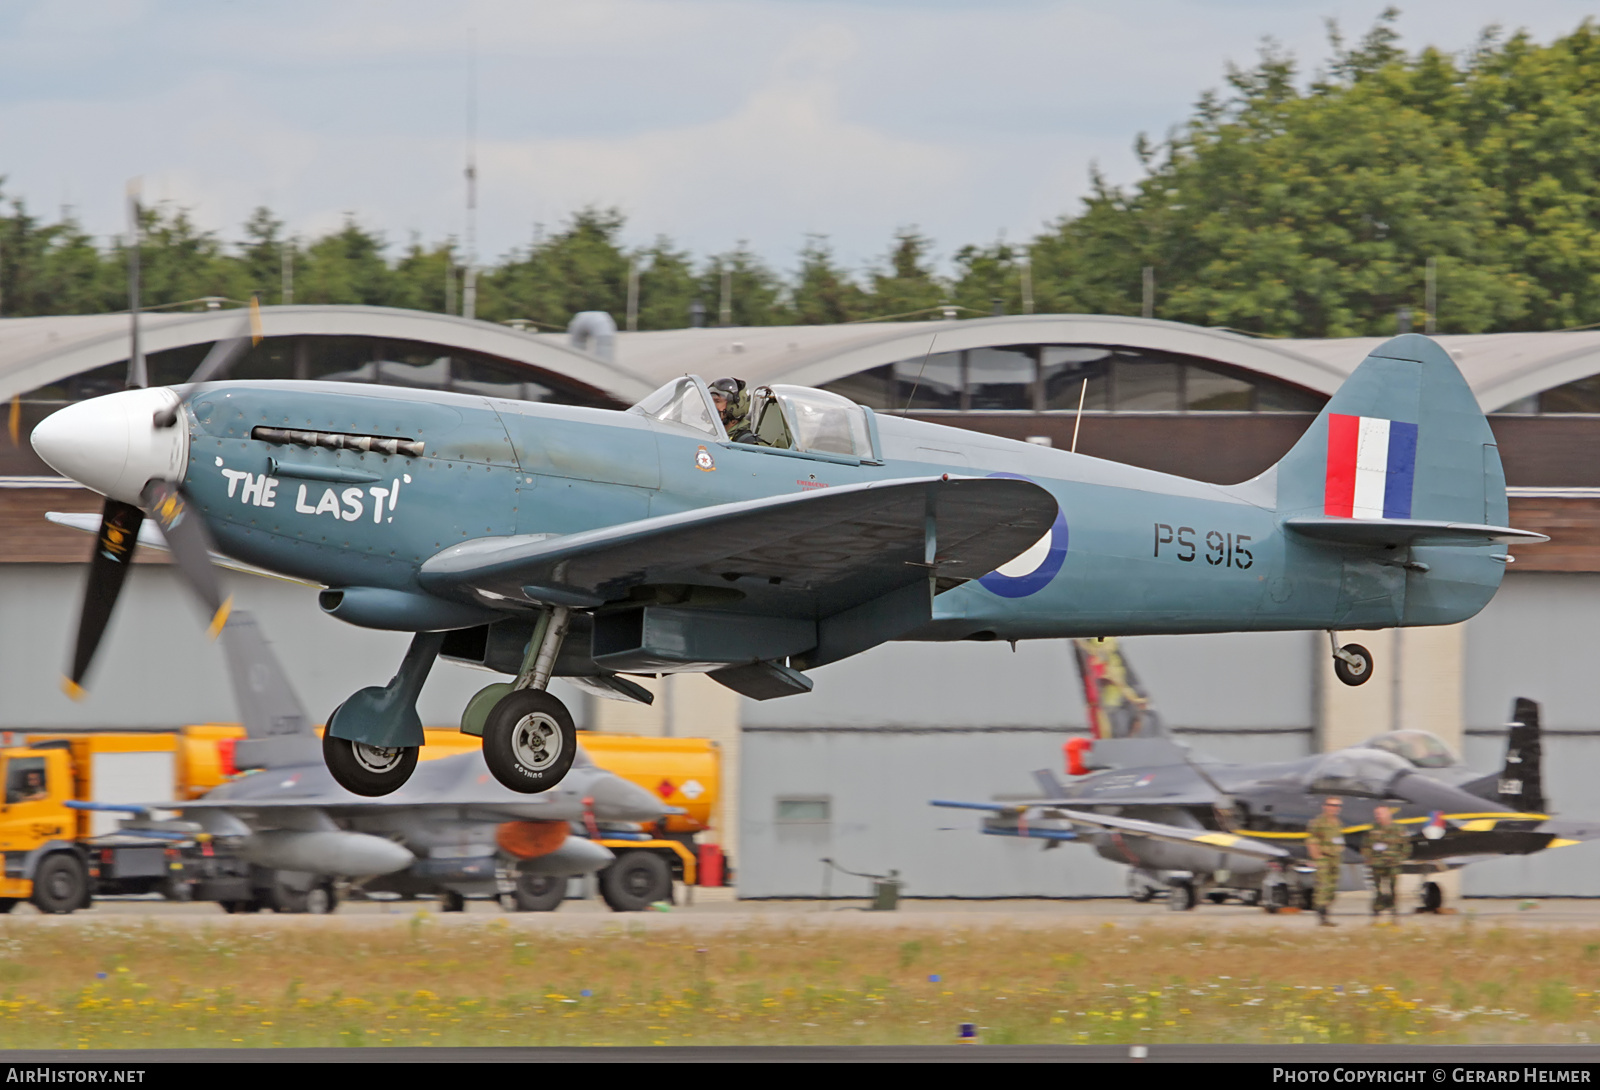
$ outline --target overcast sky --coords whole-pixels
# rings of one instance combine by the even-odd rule
[[[492,262],[588,202],[621,207],[632,243],[664,233],[701,256],[745,241],[780,269],[791,269],[806,232],[828,234],[845,262],[860,267],[881,256],[897,226],[915,224],[934,238],[943,259],[962,243],[1025,238],[1079,203],[1093,162],[1119,182],[1137,176],[1130,145],[1139,130],[1158,135],[1185,117],[1199,92],[1220,85],[1227,63],[1250,64],[1264,35],[1293,50],[1308,71],[1326,56],[1324,20],[1336,17],[1350,39],[1367,30],[1384,3],[1358,0],[610,0],[418,2],[411,0],[5,0],[0,5],[0,176],[47,219],[69,204],[88,229],[101,237],[121,230],[124,183],[141,175],[147,200],[173,200],[230,241],[253,206],[268,204],[301,235],[329,231],[349,212],[396,243],[463,233],[470,59],[476,52],[479,255]],[[1399,23],[1406,45],[1466,49],[1488,23],[1525,28],[1543,41],[1573,29],[1595,6],[1579,0],[1411,0]]]

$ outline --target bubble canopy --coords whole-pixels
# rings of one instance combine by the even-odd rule
[[[1443,740],[1430,732],[1412,729],[1387,732],[1371,737],[1362,743],[1362,747],[1384,751],[1395,755],[1420,768],[1443,768],[1461,764],[1460,759]]]

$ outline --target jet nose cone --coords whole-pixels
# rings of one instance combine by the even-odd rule
[[[596,780],[589,793],[593,799],[595,815],[601,820],[649,822],[678,811],[647,790],[617,776],[608,774]]]
[[[179,395],[167,388],[125,391],[70,405],[43,420],[33,431],[30,441],[41,459],[63,475],[103,495],[136,505],[145,484],[152,478],[183,479],[189,438],[183,414],[172,428],[157,428],[152,420],[157,411],[177,405]]]

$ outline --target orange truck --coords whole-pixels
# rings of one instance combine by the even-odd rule
[[[61,913],[88,906],[93,896],[159,893],[182,900],[194,887],[187,873],[199,848],[178,838],[169,844],[117,832],[129,804],[197,798],[234,775],[231,745],[245,734],[236,724],[204,724],[157,732],[0,732],[0,859],[0,915],[27,900],[44,912]],[[616,853],[611,884],[648,903],[671,899],[673,881],[719,886],[728,880],[726,864],[717,845],[697,843],[697,835],[711,827],[720,789],[720,751],[709,740],[584,733],[579,740],[596,764],[655,793],[686,813],[669,817],[650,830],[620,831],[589,823],[588,835]],[[436,758],[480,744],[454,729],[428,729],[424,754]]]
[[[119,834],[118,824],[125,811],[102,808],[160,800],[196,797],[225,779],[217,743],[221,738],[242,734],[237,728],[193,727],[180,732],[97,732],[41,733],[0,732],[0,854],[4,861],[0,882],[0,914],[26,899],[44,912],[61,913],[88,906],[92,894],[161,893],[176,895],[183,868],[182,852],[177,846]]]

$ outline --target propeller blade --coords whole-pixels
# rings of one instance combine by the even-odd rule
[[[240,332],[230,339],[216,342],[183,386],[175,388],[180,398],[173,407],[159,411],[153,416],[156,427],[167,428],[174,426],[180,412],[199,385],[227,372],[249,347],[259,344],[263,337],[258,298],[253,297]]]
[[[63,681],[64,690],[75,699],[82,699],[84,692],[82,683],[105,631],[136,549],[139,529],[145,517],[139,507],[107,498],[91,562],[70,674]]]
[[[211,614],[207,635],[214,641],[222,631],[232,607],[232,598],[223,596],[215,567],[210,559],[211,543],[201,518],[189,510],[188,503],[175,481],[153,480],[146,487],[141,497],[145,506],[157,521],[168,544],[173,560],[188,584],[206,605]]]
[[[135,179],[128,183],[127,190],[129,219],[128,282],[130,325],[130,351],[124,389],[144,388],[149,385],[146,361],[141,348],[140,320],[140,247],[142,234],[141,179]]]

